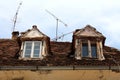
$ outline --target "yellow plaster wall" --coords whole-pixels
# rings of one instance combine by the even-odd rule
[[[25,70],[27,71],[23,70],[11,70],[7,71],[0,71],[0,80],[120,80],[120,73],[117,73],[110,70],[60,70],[44,71],[39,71],[41,70],[37,71],[35,71]]]

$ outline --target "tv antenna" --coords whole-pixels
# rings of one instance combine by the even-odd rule
[[[62,35],[57,37],[58,38],[54,38],[52,39],[53,41],[63,38],[63,37],[68,35],[74,32],[74,31],[71,32],[63,34]]]
[[[47,12],[51,15],[56,19],[56,40],[55,40],[57,43],[58,35],[58,22],[60,22],[64,24],[64,26],[67,26],[67,24],[65,23],[53,14],[47,10],[45,11]]]
[[[22,0],[19,4],[19,5],[16,12],[14,17],[13,20],[13,32],[15,30],[17,19],[18,13],[20,8],[22,4]]]

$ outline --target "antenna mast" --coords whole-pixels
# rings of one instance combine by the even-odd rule
[[[74,31],[71,32],[63,34],[62,35],[57,37],[57,39],[57,40],[62,38],[67,35],[73,33]],[[56,40],[56,38],[51,39],[54,41]]]
[[[47,12],[51,15],[56,19],[56,40],[54,41],[57,41],[58,37],[58,22],[60,22],[64,24],[64,26],[67,26],[67,24],[63,22],[63,21],[58,18],[53,14],[47,10],[45,11]]]
[[[19,4],[19,5],[16,12],[14,17],[13,20],[14,24],[13,22],[13,32],[15,29],[17,20],[17,16],[20,8],[22,4],[22,0]]]

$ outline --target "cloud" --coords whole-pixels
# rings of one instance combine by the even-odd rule
[[[114,44],[118,44],[120,43],[119,38],[120,33],[119,30],[120,22],[119,24],[120,18],[120,1],[118,0],[24,0],[19,12],[17,21],[16,30],[18,30],[21,32],[31,28],[32,25],[36,24],[40,30],[52,38],[54,38],[55,37],[56,21],[54,17],[53,17],[44,10],[46,9],[48,10],[68,25],[68,27],[66,27],[60,22],[59,21],[59,26],[58,35],[62,35],[62,34],[70,32],[76,30],[74,29],[82,28],[88,24],[92,25],[94,27],[99,31],[101,32],[107,37],[106,44],[112,46],[119,48],[120,48],[120,46]],[[14,16],[17,9],[18,5],[21,0],[14,0],[10,1],[6,0],[2,0],[4,1],[1,1],[0,6],[1,13],[0,14],[0,21],[2,21],[2,23],[0,25],[5,26],[0,34],[2,34],[3,37],[10,37],[11,35],[10,31],[13,26],[13,24],[12,20]],[[64,39],[66,41],[71,41],[72,39],[72,34],[65,36]],[[7,32],[5,33],[10,35],[9,36],[7,35],[3,35],[5,30]]]

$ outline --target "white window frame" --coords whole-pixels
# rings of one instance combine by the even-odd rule
[[[42,57],[42,49],[43,45],[42,47],[42,41],[25,41],[23,47],[24,45],[23,52],[23,56],[21,57],[26,58],[38,58]],[[34,47],[35,42],[40,42],[40,47],[39,51],[40,49],[39,56],[40,57],[34,57],[34,49],[35,45]],[[25,57],[26,44],[27,43],[32,43],[31,54],[30,52],[30,57]]]

